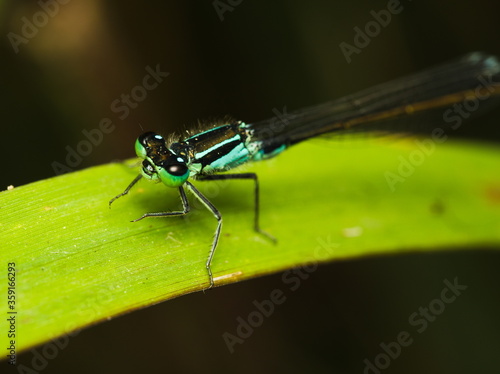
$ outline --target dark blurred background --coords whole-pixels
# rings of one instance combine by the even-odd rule
[[[364,28],[373,18],[371,11],[381,12],[396,1],[252,1],[248,0],[184,1],[137,1],[57,0],[24,1],[18,0],[1,2],[0,92],[2,155],[5,162],[0,178],[0,190],[55,176],[54,162],[76,170],[133,156],[133,141],[145,128],[165,134],[227,115],[249,122],[274,116],[272,109],[286,107],[290,110],[327,101],[477,50],[500,55],[500,3],[492,0],[461,1],[443,0],[401,1],[401,9],[348,64],[338,45],[344,42],[353,45],[354,27]],[[255,308],[252,301],[267,299],[272,290],[285,288],[280,274],[187,296],[130,314],[80,332],[42,371],[49,373],[224,372],[351,373],[376,373],[363,360],[373,361],[383,351],[379,344],[393,342],[401,331],[412,331],[413,342],[380,373],[498,373],[500,345],[498,254],[487,250],[354,261],[321,266],[247,339],[230,354],[221,336],[226,332],[235,333],[239,316],[245,319]],[[408,322],[408,316],[440,296],[444,280],[457,278],[469,288],[419,335]],[[448,135],[478,141],[499,142],[500,110],[496,110]],[[74,149],[105,120],[112,122],[112,131],[94,139],[95,143],[86,155],[67,165],[68,149]],[[149,90],[140,89],[149,69],[166,72],[156,78],[162,82],[148,81]],[[30,367],[35,353],[29,351],[18,358],[20,363]],[[126,105],[123,94],[137,98]]]

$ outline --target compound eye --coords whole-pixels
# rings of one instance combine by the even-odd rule
[[[178,187],[184,184],[189,177],[190,172],[186,164],[181,158],[173,159],[168,160],[161,165],[157,165],[157,170],[159,179],[166,185],[170,187]]]
[[[137,138],[135,145],[135,149],[137,156],[141,158],[145,158],[149,155],[152,150],[154,150],[158,152],[162,151],[164,146],[165,146],[165,142],[164,138],[160,135],[153,132],[146,132]]]
[[[156,133],[152,132],[146,132],[144,133],[138,137],[138,141],[144,146],[146,147],[151,145],[151,144],[164,142],[164,138],[160,135]]]
[[[168,165],[166,169],[168,173],[174,176],[181,177],[179,176],[183,176],[187,173],[188,169],[186,165],[184,164],[171,164],[173,165]]]

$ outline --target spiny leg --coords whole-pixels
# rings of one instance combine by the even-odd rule
[[[128,186],[122,193],[116,196],[109,201],[109,207],[111,207],[111,204],[117,199],[122,196],[127,195],[130,190],[142,177],[142,176],[140,173]]]
[[[165,212],[154,212],[146,213],[142,216],[139,218],[132,221],[132,222],[136,222],[145,218],[150,217],[160,217],[177,216],[186,215],[190,210],[190,206],[184,190],[182,186],[179,186],[179,192],[183,206],[183,210],[181,211]]]
[[[187,186],[194,195],[210,210],[218,220],[218,224],[209,257],[206,263],[207,273],[208,271],[210,285],[209,289],[213,287],[214,284],[213,277],[210,265],[218,243],[222,224],[222,219],[220,213],[210,201],[190,183],[186,182]],[[145,214],[139,218],[132,221],[133,223],[148,217],[165,217],[180,216],[188,214],[190,210],[189,202],[182,186],[179,186],[179,192],[183,206],[183,211],[163,212],[150,212]],[[123,193],[112,199],[110,203],[116,199],[128,193],[132,186],[140,179],[141,175],[139,175],[127,188]]]
[[[216,228],[212,245],[206,264],[206,268],[209,276],[210,285],[208,289],[212,288],[214,285],[213,277],[211,269],[211,263],[215,253],[217,247],[222,226],[222,217],[220,213],[216,207],[198,190],[193,186],[190,182],[186,181],[186,186],[188,187],[195,197],[199,199],[205,206],[209,210],[210,210],[218,221],[217,229]]]
[[[277,239],[273,236],[260,228],[259,217],[260,205],[258,176],[254,173],[241,173],[239,174],[219,174],[198,176],[197,179],[201,181],[217,180],[236,179],[253,179],[255,183],[254,196],[254,230],[259,233],[265,236],[276,244]]]

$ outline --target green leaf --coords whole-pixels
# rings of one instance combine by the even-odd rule
[[[251,165],[249,170],[259,173],[261,189],[261,227],[279,239],[276,245],[253,231],[253,183],[246,181],[194,182],[222,212],[224,223],[220,242],[212,266],[216,285],[222,285],[306,264],[373,255],[465,248],[474,245],[500,247],[500,151],[492,146],[451,143],[437,144],[428,139],[418,144],[412,140],[354,147],[350,144],[309,142],[294,147],[272,160]],[[190,197],[194,210],[186,217],[146,219],[133,223],[129,222],[149,211],[177,210],[181,204],[176,190],[142,181],[126,196],[119,198],[109,210],[108,201],[123,190],[137,173],[137,168],[124,164],[108,164],[30,184],[0,193],[1,264],[6,275],[8,263],[15,263],[16,346],[19,351],[116,315],[208,287],[205,265],[216,223],[212,214]],[[7,331],[6,319],[2,318],[1,331]],[[394,183],[391,187],[386,179],[392,176]],[[7,304],[4,300],[2,306],[5,317]]]

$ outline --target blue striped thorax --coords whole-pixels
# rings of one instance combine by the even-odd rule
[[[172,144],[170,148],[175,154],[186,154],[188,158],[188,167],[191,172],[191,176],[195,176],[198,174],[211,174],[229,170],[238,166],[250,160],[255,152],[251,145],[249,147],[250,133],[245,123],[237,122],[237,123],[218,126],[190,137],[181,142]]]

